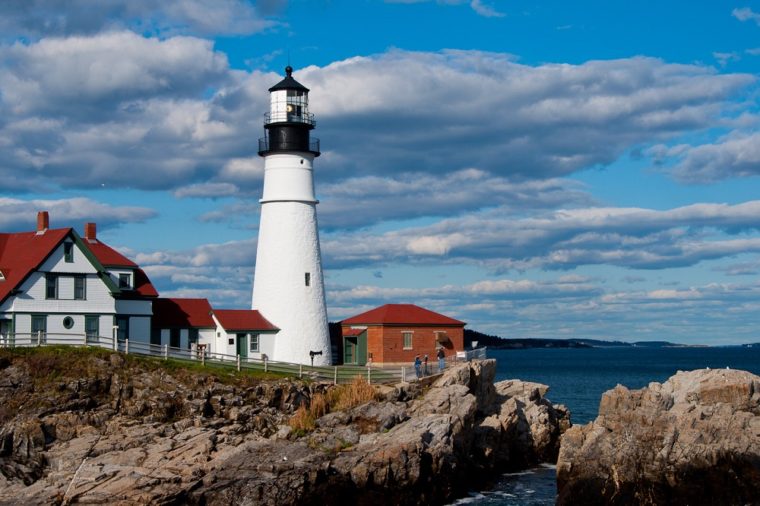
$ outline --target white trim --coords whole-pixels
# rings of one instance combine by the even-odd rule
[[[414,331],[412,330],[403,330],[405,331],[401,331],[402,337],[402,349],[405,350],[410,350],[414,349],[413,341],[413,337]],[[410,345],[406,347],[406,339],[408,333],[410,339],[409,340]]]

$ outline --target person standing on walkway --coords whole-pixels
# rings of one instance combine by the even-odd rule
[[[439,371],[443,371],[445,367],[445,353],[443,347],[440,347],[437,354],[439,369]]]
[[[428,375],[430,374],[430,371],[428,367],[428,356],[429,355],[425,354],[423,360],[423,375],[427,376]]]
[[[419,355],[416,355],[414,362],[414,366],[416,375],[418,379],[421,378],[421,367],[422,363]]]

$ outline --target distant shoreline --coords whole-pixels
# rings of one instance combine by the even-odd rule
[[[483,334],[473,330],[465,329],[465,345],[469,348],[476,342],[478,347],[485,346],[492,349],[534,349],[538,348],[565,349],[608,348],[701,348],[724,347],[760,347],[760,343],[755,343],[714,346],[702,344],[686,344],[663,341],[640,341],[632,342],[585,339],[527,338],[509,339]]]

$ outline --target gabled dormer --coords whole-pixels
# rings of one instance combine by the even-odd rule
[[[82,241],[94,257],[104,269],[105,281],[113,286],[114,295],[128,298],[157,297],[158,293],[144,272],[137,264],[109,246],[100,241],[97,236],[97,228],[95,223],[86,223],[85,228],[85,234]]]

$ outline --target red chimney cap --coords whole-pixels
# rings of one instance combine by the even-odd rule
[[[37,215],[37,233],[44,233],[49,227],[49,215],[48,211],[39,211]]]

